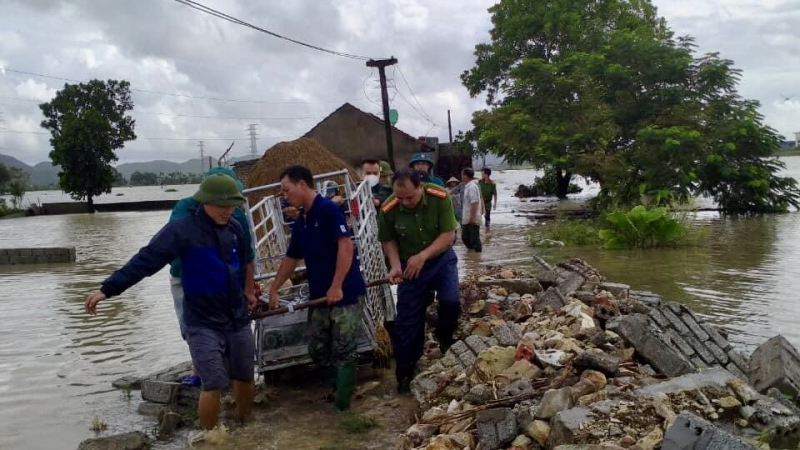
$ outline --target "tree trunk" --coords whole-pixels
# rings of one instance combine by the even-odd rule
[[[570,183],[572,174],[569,172],[563,172],[559,169],[555,169],[556,175],[557,186],[557,190],[556,194],[559,199],[567,199],[568,190]]]
[[[93,198],[90,194],[87,198],[87,202],[88,210],[89,213],[93,213],[95,212],[94,201],[93,203]]]

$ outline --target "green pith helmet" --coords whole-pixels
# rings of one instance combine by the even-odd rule
[[[410,162],[408,166],[413,168],[413,165],[417,162],[426,162],[430,164],[432,170],[433,166],[434,168],[434,163],[433,158],[430,152],[418,152],[414,153]]]
[[[209,204],[219,206],[240,206],[246,201],[239,189],[235,180],[229,176],[222,174],[215,174],[204,179],[200,186],[198,191],[194,194],[193,198],[203,204]]]
[[[382,177],[383,176],[391,176],[393,175],[393,171],[389,163],[385,161],[380,161],[379,163]]]
[[[231,169],[226,167],[218,166],[212,168],[205,173],[204,177],[208,177],[217,174],[221,174],[226,175],[234,179],[240,191],[244,190],[244,186],[240,180],[235,172]]]

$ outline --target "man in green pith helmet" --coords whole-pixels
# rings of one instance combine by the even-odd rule
[[[433,152],[416,152],[412,157],[412,159],[409,164],[409,167],[417,171],[424,173],[425,176],[423,181],[437,185],[445,189],[445,185],[444,181],[433,173],[434,164],[433,157]]]
[[[232,382],[238,418],[244,420],[250,416],[254,391],[254,340],[248,312],[253,310],[257,303],[254,291],[254,276],[253,253],[245,244],[243,227],[232,217],[235,209],[246,201],[233,178],[223,174],[216,174],[205,179],[193,198],[202,205],[191,214],[166,224],[125,266],[115,272],[103,282],[100,289],[87,297],[84,307],[87,313],[94,315],[99,302],[119,295],[148,276],[152,276],[178,257],[182,267],[182,283],[184,294],[182,315],[193,365],[201,381],[201,393],[198,405],[199,424],[208,431],[217,425],[221,406],[221,392]]]
[[[181,279],[182,273],[180,257],[170,263],[170,278],[171,292],[182,338],[187,341],[186,328],[183,318],[183,311],[184,293]],[[254,251],[252,245],[252,237],[249,223],[244,208],[236,207],[231,217],[240,224],[243,231],[244,246],[247,250],[247,258],[254,259]],[[187,197],[177,202],[173,209],[168,221],[174,221],[193,214],[203,205],[193,197]],[[245,188],[234,171],[225,167],[214,167],[205,174],[205,178],[221,174],[231,177],[235,182],[240,192]],[[190,375],[181,380],[184,386],[199,386],[202,382],[192,366]],[[249,283],[254,283],[254,280],[245,280]]]

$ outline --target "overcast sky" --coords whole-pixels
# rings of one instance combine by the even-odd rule
[[[65,81],[1,70],[5,68],[77,80],[120,78],[129,80],[135,89],[204,97],[258,101],[234,102],[134,92],[137,140],[118,153],[121,162],[161,159],[183,161],[198,155],[198,140],[205,140],[207,152],[216,156],[235,138],[234,155],[248,154],[247,128],[250,123],[258,124],[260,153],[277,141],[297,138],[341,104],[348,101],[366,111],[380,114],[377,73],[365,67],[364,62],[317,52],[204,14],[171,0],[0,0],[0,128],[0,153],[10,154],[30,164],[46,160],[49,150],[48,137],[38,125],[42,119],[37,104],[50,99]],[[433,135],[447,141],[447,110],[451,109],[454,132],[468,129],[472,111],[483,106],[482,99],[470,99],[458,76],[472,65],[474,44],[488,40],[490,0],[294,0],[290,1],[200,0],[204,4],[277,33],[347,53],[377,57],[396,56],[401,64],[389,69],[391,105],[399,111],[398,127],[416,136]],[[700,52],[718,51],[744,71],[740,93],[760,101],[767,123],[788,137],[800,129],[800,0],[655,0],[659,10],[676,33],[695,35]]]

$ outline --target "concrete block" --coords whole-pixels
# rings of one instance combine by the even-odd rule
[[[550,286],[547,290],[535,304],[533,308],[537,311],[541,311],[548,307],[555,309],[561,308],[567,304],[566,300],[564,296],[560,291],[560,290]]]
[[[610,376],[614,376],[618,369],[620,361],[618,357],[606,353],[600,350],[590,349],[577,356],[573,361],[573,366],[580,368],[586,368],[596,370]]]
[[[718,364],[714,357],[708,350],[703,343],[701,343],[693,334],[689,333],[684,336],[687,342],[697,353],[703,361],[710,366]]]
[[[35,258],[37,257],[33,256],[20,256],[19,259],[20,264],[33,264],[36,262]]]
[[[716,327],[706,324],[702,324],[703,328],[709,336],[712,341],[721,349],[726,352],[730,350],[731,344],[717,331]]]
[[[777,335],[758,347],[751,356],[749,366],[749,376],[751,384],[758,392],[765,393],[771,388],[775,388],[792,397],[796,397],[800,389],[800,356],[795,348],[781,335]],[[735,359],[731,358],[735,364]]]
[[[649,314],[650,318],[659,326],[665,328],[669,326],[669,322],[666,318],[660,311],[658,308],[652,308]]]
[[[589,409],[582,407],[577,407],[565,411],[559,412],[551,421],[551,430],[550,435],[547,441],[547,448],[552,449],[562,445],[578,444],[583,430],[586,426],[594,420]]]
[[[614,332],[631,344],[643,359],[659,372],[672,377],[694,371],[694,366],[688,359],[666,343],[662,333],[653,326],[649,325],[647,316],[640,314],[633,314],[628,316],[612,319],[607,322],[606,329]]]
[[[143,400],[163,404],[168,404],[175,401],[180,383],[159,381],[151,379],[142,381],[141,392]]]
[[[464,341],[469,348],[476,354],[490,347],[484,342],[482,338],[476,335],[469,335]]]
[[[536,414],[536,418],[546,420],[550,419],[560,412],[572,408],[573,402],[570,388],[550,389],[543,396],[539,407]]]
[[[41,256],[35,256],[35,263],[40,264],[47,264],[53,262],[49,256],[39,255]]]
[[[604,282],[600,284],[600,289],[605,290],[612,294],[616,298],[620,299],[628,297],[630,289],[630,285],[620,283]]]
[[[755,446],[734,435],[723,430],[689,412],[682,412],[677,418],[672,426],[668,429],[661,447],[662,450],[756,450]]]
[[[682,354],[688,357],[692,357],[695,353],[694,349],[674,330],[670,329],[665,332],[665,336],[668,338],[671,343],[675,344]]]
[[[142,450],[150,447],[150,440],[145,433],[139,431],[135,431],[106,437],[88,439],[81,442],[78,447],[78,450]]]
[[[496,408],[477,412],[476,418],[478,437],[482,446],[488,450],[497,450],[509,443],[517,436],[517,426],[516,417],[511,408]]]
[[[508,322],[501,325],[495,326],[492,330],[493,335],[502,346],[516,346],[519,342],[521,338],[515,327],[513,322]]]
[[[709,337],[708,333],[703,329],[690,311],[686,309],[681,317],[686,325],[701,342],[707,341]]]
[[[662,308],[661,310],[664,315],[667,319],[672,327],[676,329],[680,334],[688,338],[690,331],[683,321],[678,317],[671,308]]]
[[[706,348],[714,357],[717,361],[723,365],[727,364],[729,360],[729,356],[712,341],[710,340],[704,343]]]

